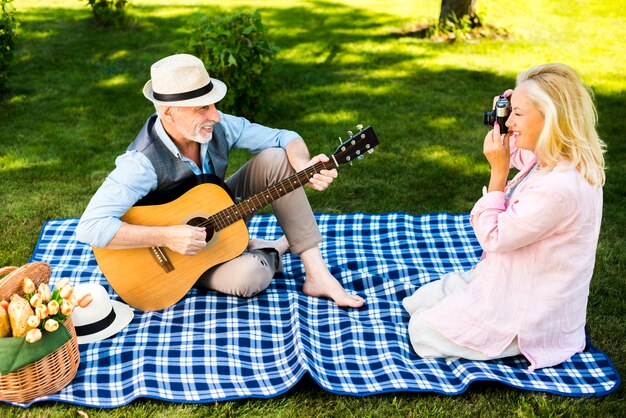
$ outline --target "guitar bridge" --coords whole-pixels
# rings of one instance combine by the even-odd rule
[[[161,266],[166,273],[168,273],[174,270],[174,267],[162,248],[160,247],[150,247],[151,252],[160,266]]]

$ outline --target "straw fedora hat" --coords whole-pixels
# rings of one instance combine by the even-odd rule
[[[123,329],[130,323],[134,316],[132,309],[127,305],[118,301],[111,300],[106,290],[102,285],[93,283],[88,283],[84,284],[78,284],[74,289],[74,293],[78,299],[87,293],[91,294],[93,300],[86,308],[76,307],[73,312],[71,317],[76,331],[78,344],[84,344],[102,340],[111,337]]]
[[[144,96],[154,103],[162,105],[185,107],[204,106],[216,103],[224,97],[227,91],[226,85],[221,81],[210,77],[202,61],[193,55],[185,54],[176,54],[164,58],[151,65],[151,79],[145,85],[143,89]]]

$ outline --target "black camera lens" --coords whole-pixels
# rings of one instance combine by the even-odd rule
[[[505,96],[500,96],[495,105],[495,110],[492,111],[484,112],[484,118],[483,116],[485,126],[494,126],[495,122],[497,121],[500,128],[500,133],[504,134],[508,133],[508,127],[506,126],[506,122],[510,114],[511,109],[509,100]]]
[[[484,125],[487,126],[494,126],[495,120],[495,112],[491,111],[487,111],[489,112],[484,112]]]

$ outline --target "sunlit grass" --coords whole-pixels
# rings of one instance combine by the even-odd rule
[[[117,75],[105,80],[103,80],[97,84],[100,87],[107,87],[118,86],[131,83],[131,81],[127,75]]]
[[[3,171],[21,170],[28,169],[44,169],[46,165],[56,164],[54,161],[48,161],[32,160],[28,158],[22,157],[17,156],[12,154],[8,154],[0,156],[0,172]]]

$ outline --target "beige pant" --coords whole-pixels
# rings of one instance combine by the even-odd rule
[[[514,356],[520,354],[519,346],[516,337],[503,352],[495,356],[488,356],[481,352],[455,343],[433,328],[421,317],[420,312],[434,306],[452,292],[469,284],[476,275],[474,269],[466,272],[445,274],[441,279],[429,283],[421,287],[411,296],[404,299],[402,303],[411,316],[409,323],[409,335],[411,343],[416,353],[423,358],[463,358],[473,360],[488,360]],[[480,263],[476,268],[481,268]]]
[[[231,260],[210,269],[201,276],[195,285],[228,294],[244,297],[254,296],[269,286],[278,266],[277,254],[273,251],[256,250],[251,253],[247,252]],[[289,243],[291,252],[297,254],[321,244],[322,237],[303,188],[298,188],[272,203],[273,212]],[[236,197],[246,198],[294,174],[285,152],[283,148],[269,148],[261,152],[250,160],[225,182]]]

